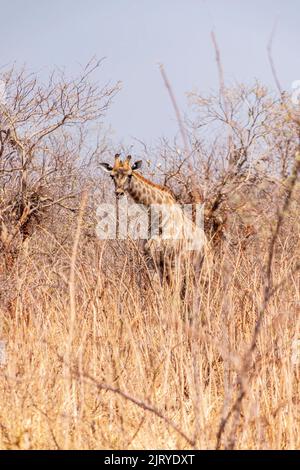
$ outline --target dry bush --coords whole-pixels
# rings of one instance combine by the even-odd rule
[[[299,154],[295,157],[297,130],[278,103],[256,85],[252,90],[233,90],[227,109],[232,109],[230,124],[233,130],[228,139],[228,122],[218,111],[216,96],[198,104],[197,126],[193,123],[189,135],[190,153],[178,152],[178,146],[163,142],[157,150],[144,149],[145,157],[152,159],[152,152],[160,157],[154,170],[150,163],[148,173],[167,183],[182,202],[204,201],[207,207],[206,218],[212,240],[221,232],[201,284],[187,286],[188,295],[183,299],[180,290],[155,283],[142,259],[138,245],[131,241],[100,241],[94,236],[96,203],[110,200],[109,186],[98,179],[89,166],[75,166],[72,158],[81,148],[69,149],[65,134],[46,142],[49,153],[60,150],[60,164],[56,178],[49,180],[46,197],[52,199],[47,216],[43,213],[24,243],[16,244],[13,264],[1,266],[0,315],[0,339],[5,342],[7,360],[0,365],[0,448],[96,449],[206,448],[299,449],[299,386],[300,382],[299,321],[299,189],[297,185]],[[38,164],[24,151],[29,167],[18,169],[20,153],[7,144],[14,157],[9,166],[2,160],[0,174],[6,201],[15,202],[19,196],[24,198],[22,175],[32,184]],[[207,113],[214,118],[220,141],[196,134],[205,127]],[[71,208],[58,212],[58,203],[75,190],[77,195]],[[248,127],[240,107],[249,105],[249,92],[254,110]],[[281,134],[274,129],[276,121],[269,116],[276,113]],[[82,196],[79,210],[79,194],[84,186],[90,191]],[[13,178],[6,180],[5,171],[13,168]],[[79,134],[77,128],[70,133],[75,141]],[[96,143],[91,155],[100,153]],[[271,166],[253,165],[261,160]],[[3,213],[4,225],[10,226]]]
[[[119,86],[100,88],[94,77],[96,71],[102,63],[92,60],[82,71],[78,77],[67,80],[63,72],[57,70],[52,73],[47,83],[41,83],[35,75],[24,70],[18,71],[13,68],[2,72],[0,76],[1,83],[5,85],[5,99],[0,102],[0,252],[12,262],[26,239],[33,234],[37,227],[48,219],[48,226],[62,225],[68,211],[77,212],[81,189],[86,186],[93,166],[95,156],[104,152],[106,143],[103,137],[101,120]]]

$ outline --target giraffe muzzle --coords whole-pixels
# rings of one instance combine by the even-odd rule
[[[116,197],[119,198],[123,196],[124,196],[125,193],[123,189],[117,189],[115,192]]]

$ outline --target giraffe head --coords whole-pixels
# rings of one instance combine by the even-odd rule
[[[131,157],[129,154],[123,162],[120,158],[120,154],[116,154],[113,168],[109,163],[100,163],[100,167],[105,171],[109,173],[114,182],[115,186],[115,193],[117,197],[124,195],[125,192],[129,185],[134,171],[141,167],[142,163],[141,159],[133,164],[131,164]]]

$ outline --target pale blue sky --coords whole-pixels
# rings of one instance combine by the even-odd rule
[[[269,86],[274,86],[267,58],[266,46],[274,23],[277,17],[277,29],[273,47],[273,53],[279,77],[285,89],[289,89],[293,80],[300,79],[300,0],[294,0],[82,0],[0,0],[1,23],[0,38],[1,65],[16,61],[21,66],[24,62],[33,70],[45,75],[56,65],[63,67],[72,75],[93,56],[107,58],[97,76],[104,82],[109,80],[122,82],[122,88],[106,118],[106,124],[113,126],[115,142],[133,143],[132,135],[149,143],[162,136],[173,137],[178,131],[172,107],[158,69],[158,63],[163,63],[183,113],[187,108],[186,92],[195,89],[206,92],[218,86],[217,73],[210,32],[214,28],[219,43],[226,80],[230,83],[235,80],[250,82],[257,77]]]

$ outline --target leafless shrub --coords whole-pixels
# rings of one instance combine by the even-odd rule
[[[91,61],[78,77],[70,80],[65,78],[64,73],[58,70],[52,73],[47,84],[41,83],[34,74],[29,73],[24,69],[18,71],[14,68],[2,73],[0,78],[5,85],[6,100],[0,103],[0,188],[1,250],[6,256],[16,249],[16,243],[32,235],[37,226],[45,220],[46,214],[50,217],[52,226],[61,224],[66,211],[76,212],[80,193],[88,178],[87,166],[91,164],[94,157],[104,151],[105,143],[101,134],[101,121],[118,87],[113,85],[100,88],[93,78],[95,70],[99,68],[101,62]],[[97,123],[99,131],[95,134],[94,130]]]

